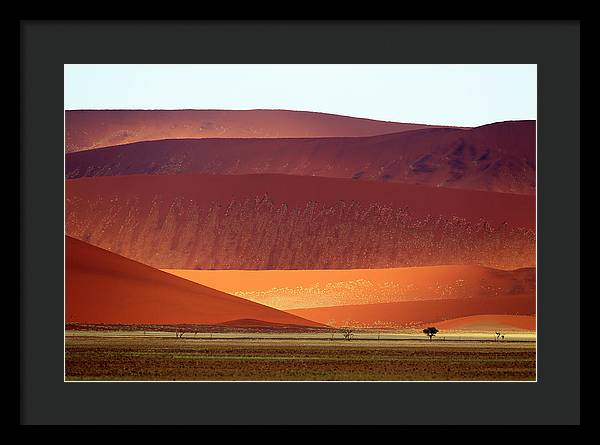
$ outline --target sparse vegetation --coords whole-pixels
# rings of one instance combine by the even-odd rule
[[[349,341],[353,335],[353,331],[352,330],[348,328],[344,328],[342,332],[345,339]]]
[[[308,339],[262,340],[248,334],[239,334],[240,338],[217,339],[199,338],[189,341],[173,341],[172,336],[156,337],[113,337],[99,332],[96,336],[66,337],[66,380],[342,380],[535,380],[535,342],[520,343],[470,342],[459,343],[439,342],[433,343],[418,341],[366,341],[355,339],[342,347],[336,342],[329,341],[327,335],[321,340]],[[455,357],[460,350],[460,361]]]

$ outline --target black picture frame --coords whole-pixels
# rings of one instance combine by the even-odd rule
[[[576,21],[187,21],[21,21],[20,26],[20,193],[20,423],[27,424],[576,424],[580,423],[580,23]],[[63,65],[70,63],[535,63],[538,67],[538,285],[538,382],[528,383],[406,383],[203,383],[64,383],[63,352],[63,233],[64,148],[63,141]]]

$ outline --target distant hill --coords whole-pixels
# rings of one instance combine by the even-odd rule
[[[66,178],[90,176],[111,176],[137,174],[161,174],[165,175],[197,173],[223,175],[256,174],[280,174],[345,178],[361,181],[376,181],[526,194],[535,194],[536,160],[536,121],[511,121],[492,124],[470,129],[444,128],[432,128],[368,137],[299,138],[293,139],[173,139],[149,141],[66,154]]]
[[[432,125],[391,122],[305,111],[273,110],[65,110],[65,148],[68,153],[102,147],[158,139],[203,138],[291,138],[353,136],[367,136],[436,127]]]

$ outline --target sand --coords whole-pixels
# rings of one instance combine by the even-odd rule
[[[426,266],[420,267],[377,269],[315,270],[264,270],[260,271],[164,269],[168,273],[232,294],[283,310],[311,307],[392,302],[420,299],[428,300],[493,296],[535,291],[535,268],[506,271],[476,266]]]
[[[269,139],[259,138],[238,139],[234,138],[174,139],[146,141],[66,154],[66,177],[127,175],[134,174],[187,174],[194,173],[224,175],[239,174],[282,174],[306,176],[316,176],[412,184],[527,194],[535,194],[535,121],[510,121],[464,130],[459,129],[437,128],[366,137],[302,138]]]
[[[172,138],[272,138],[295,137],[365,136],[398,132],[423,128],[432,128],[437,126],[420,124],[389,122],[314,112],[279,110],[66,110],[65,115],[66,151],[70,152],[139,141]]]
[[[244,319],[258,320],[269,323],[309,326],[320,326],[317,323],[182,279],[67,236],[65,240],[66,269],[65,276],[65,322],[70,323],[111,324],[215,324]]]
[[[536,317],[533,315],[507,315],[487,314],[485,315],[477,315],[441,321],[436,323],[437,329],[452,330],[465,330],[469,331],[478,330],[503,331],[522,330],[532,331],[536,329]]]
[[[535,200],[533,196],[316,177],[281,175],[129,175],[75,179],[66,181],[66,232],[71,236],[157,268],[182,269],[335,269],[405,267],[458,264],[510,269],[535,266]]]
[[[535,293],[526,294],[464,299],[433,300],[361,305],[355,305],[289,310],[290,313],[333,326],[376,327],[388,327],[419,326],[424,323],[439,322],[445,320],[474,315],[492,314],[497,315],[535,315],[536,307]]]

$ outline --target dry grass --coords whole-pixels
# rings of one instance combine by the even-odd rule
[[[188,338],[178,339],[174,337],[110,337],[101,334],[94,336],[66,336],[66,380],[133,380],[156,381],[191,380],[229,380],[238,381],[259,380],[304,381],[367,380],[371,381],[398,380],[535,380],[535,342],[500,343],[489,341],[394,340],[390,341],[362,340],[325,340],[321,338],[267,339],[247,335],[237,338]]]

